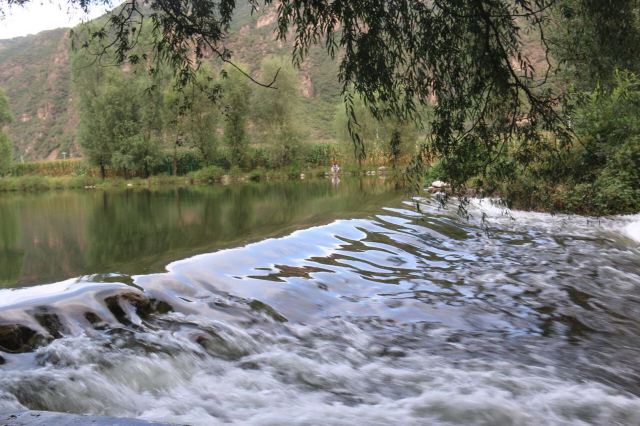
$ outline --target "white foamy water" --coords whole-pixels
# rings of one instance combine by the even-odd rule
[[[169,264],[166,273],[136,276],[132,285],[81,280],[26,290],[0,292],[0,320],[33,329],[49,340],[34,349],[2,354],[6,363],[0,367],[0,410],[25,408],[129,417],[183,424],[320,425],[535,425],[640,424],[640,367],[640,248],[635,238],[639,216],[599,219],[508,211],[479,201],[471,203],[469,222],[425,199],[419,199],[422,215],[412,209],[412,203],[386,208],[370,218],[341,220],[240,247],[194,257]]]
[[[640,243],[640,214],[624,218],[630,222],[624,226],[623,230],[626,235],[630,238]]]

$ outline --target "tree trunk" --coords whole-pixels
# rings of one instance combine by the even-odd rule
[[[177,176],[178,165],[177,156],[177,147],[178,143],[177,140],[175,146],[174,144],[174,149],[172,165],[172,172],[173,176]]]

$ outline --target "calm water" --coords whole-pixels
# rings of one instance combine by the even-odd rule
[[[0,341],[4,346],[0,368],[0,410],[25,408],[133,417],[187,424],[330,425],[441,425],[640,424],[640,215],[599,220],[504,211],[486,202],[473,201],[468,220],[456,215],[455,205],[444,209],[427,196],[408,200],[375,180],[353,181],[333,186],[327,181],[219,188],[161,193],[79,193],[2,199],[3,280],[12,287],[0,291]],[[51,285],[25,286],[64,278],[71,278]]]
[[[293,230],[326,223],[338,218],[363,216],[373,213],[388,200],[398,200],[401,194],[392,192],[390,184],[383,184],[377,179],[341,181],[337,187],[329,181],[288,182],[189,188],[152,191],[129,191],[113,192],[93,191],[24,195],[0,194],[0,288],[48,283],[82,275],[111,273],[134,274],[163,271],[167,263],[193,255],[284,234]]]

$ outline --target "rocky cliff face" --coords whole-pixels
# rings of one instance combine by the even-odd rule
[[[72,54],[68,28],[41,32],[36,35],[0,41],[0,87],[6,92],[16,119],[9,129],[17,159],[31,160],[63,158],[63,153],[76,157],[82,155],[76,140],[76,130],[78,115],[74,98],[70,57]],[[269,55],[291,55],[292,44],[275,41],[275,10],[268,9],[252,14],[248,2],[239,1],[228,42],[234,53],[234,59],[252,73],[257,73],[263,58]],[[300,71],[301,94],[305,99],[305,112],[300,116],[312,116],[310,125],[312,136],[319,138],[331,137],[332,122],[335,106],[339,101],[339,89],[336,77],[337,65],[328,60],[320,47],[312,51],[309,58]]]
[[[75,143],[75,126],[77,119],[71,88],[70,55],[70,41],[68,37],[68,29],[57,29],[40,33],[36,35],[0,41],[0,86],[7,94],[16,120],[9,128],[9,133],[14,144],[18,158],[33,159],[56,158],[63,152],[79,153]]]

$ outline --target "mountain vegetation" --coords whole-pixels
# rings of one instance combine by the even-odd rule
[[[69,29],[60,29],[8,40],[0,40],[0,87],[6,91],[16,118],[7,130],[14,143],[14,158],[26,160],[59,159],[86,155],[80,146],[78,127],[80,119],[80,85],[74,84],[74,68],[86,66],[90,61],[80,64],[78,51],[73,50]],[[338,66],[327,59],[321,48],[315,48],[300,70],[295,70],[299,94],[299,111],[297,116],[300,126],[307,129],[307,138],[316,141],[330,141],[335,139],[333,120],[336,109],[341,100],[337,76]],[[250,74],[259,75],[265,56],[280,61],[289,58],[293,43],[281,43],[274,40],[275,23],[273,10],[252,14],[249,2],[239,2],[228,40],[229,45],[238,61]],[[109,69],[112,62],[105,60],[102,64]],[[82,33],[81,28],[75,28],[76,33]],[[182,126],[188,125],[183,119]],[[213,74],[217,76],[218,69]]]
[[[67,29],[59,29],[40,33],[36,35],[0,41],[0,88],[5,91],[16,119],[8,128],[8,134],[14,143],[16,159],[31,159],[62,158],[62,152],[80,154],[74,141],[77,121],[77,111],[71,86],[70,51],[69,33]]]
[[[8,136],[4,133],[3,128],[14,120],[6,95],[0,91],[0,176],[4,176],[10,172],[12,164],[12,145]]]
[[[362,162],[377,156],[396,165],[403,161],[413,182],[421,185],[424,174],[449,181],[456,192],[469,188],[501,196],[511,203],[525,208],[600,213],[638,211],[638,174],[622,172],[620,167],[636,167],[640,148],[634,124],[640,33],[640,8],[635,0],[596,2],[584,0],[493,0],[450,2],[292,1],[231,1],[195,3],[190,0],[158,0],[146,4],[131,0],[101,19],[72,31],[77,51],[58,45],[54,62],[67,63],[70,90],[55,97],[57,103],[67,102],[67,118],[53,105],[38,109],[35,114],[78,123],[74,137],[64,146],[65,131],[59,131],[36,149],[21,136],[16,138],[17,155],[35,158],[60,155],[62,149],[79,151],[105,175],[112,173],[130,177],[205,167],[212,176],[222,169],[297,168],[317,154],[326,162],[351,145],[354,158]],[[15,134],[21,123],[29,123],[33,104],[17,100],[13,106],[19,118],[10,130]],[[18,41],[2,42],[0,63],[16,63]],[[23,95],[7,87],[9,97]]]

